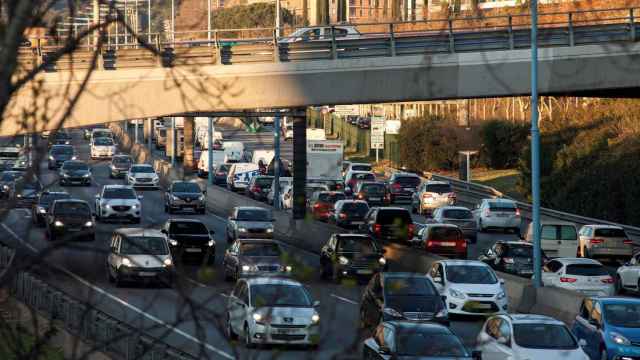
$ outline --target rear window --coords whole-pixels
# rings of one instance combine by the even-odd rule
[[[453,191],[450,185],[448,184],[428,184],[430,185],[426,185],[425,190],[427,192],[440,194],[449,193]]]
[[[378,251],[376,246],[374,242],[370,239],[364,239],[360,237],[356,237],[352,238],[348,237],[340,237],[339,242],[338,250],[342,252],[358,253],[363,254],[373,254]]]
[[[492,202],[494,203],[489,203],[489,207],[491,211],[504,212],[515,212],[516,210],[516,205],[511,203],[506,203],[502,202],[498,203]]]
[[[460,230],[450,227],[433,227],[430,232],[429,240],[456,240],[462,238]]]
[[[506,250],[506,254],[505,252],[504,256],[511,257],[533,257],[533,247],[531,246],[526,246],[522,245],[520,246],[514,245],[510,245]]]
[[[360,165],[352,165],[351,169],[357,171],[371,171],[372,168],[371,165],[367,165],[364,164]]]
[[[369,210],[369,206],[365,203],[344,203],[342,207],[342,211],[352,213],[354,214],[365,215],[368,210]]]
[[[547,240],[577,240],[577,234],[574,226],[566,225],[543,225],[541,233],[541,238]]]
[[[351,179],[362,180],[368,181],[371,180],[375,180],[375,176],[373,174],[369,173],[364,173],[366,174],[360,173],[356,173],[352,175]]]
[[[381,194],[385,192],[385,186],[382,184],[363,184],[362,187],[362,191],[367,193],[374,194]]]
[[[412,223],[411,217],[409,212],[405,210],[389,210],[381,209],[378,213],[378,217],[377,221],[381,224],[408,224]]]
[[[346,196],[342,193],[336,193],[332,194],[328,193],[321,193],[323,194],[319,194],[318,200],[322,202],[325,202],[333,204],[339,200],[344,200]]]
[[[269,177],[257,177],[255,181],[256,184],[262,187],[271,187],[271,186],[273,182],[273,178]]]
[[[473,217],[471,211],[462,209],[453,209],[449,210],[444,210],[443,212],[443,216],[444,218],[453,219],[472,219]]]
[[[401,177],[396,177],[394,181],[394,182],[399,184],[403,186],[407,186],[416,187],[420,184],[420,178],[411,176],[403,176]]]
[[[605,237],[619,237],[626,238],[627,236],[624,230],[623,229],[609,228],[600,228],[595,230],[594,236]]]
[[[594,264],[575,264],[571,265],[567,265],[565,273],[568,275],[587,276],[606,276],[609,274],[604,267],[600,265]]]

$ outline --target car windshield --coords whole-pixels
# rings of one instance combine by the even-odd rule
[[[369,205],[363,202],[345,202],[342,206],[341,211],[362,216],[365,216],[369,209]]]
[[[383,194],[385,191],[385,186],[382,184],[363,184],[362,187],[362,191],[369,194]]]
[[[318,201],[333,204],[338,201],[340,200],[344,200],[346,196],[342,193],[320,193],[318,197]]]
[[[595,228],[594,236],[603,237],[619,237],[626,238],[627,236],[624,230],[623,229],[615,228],[597,228],[596,230]]]
[[[514,203],[504,202],[491,202],[490,201],[489,206],[490,211],[501,212],[516,212],[517,207]]]
[[[511,257],[519,257],[532,258],[533,256],[533,248],[532,246],[522,245],[510,245],[507,249],[505,254],[504,255],[504,256]]]
[[[446,276],[447,280],[454,283],[471,284],[494,284],[499,282],[494,274],[488,267],[482,266],[456,265],[448,265],[446,268]]]
[[[243,243],[240,247],[240,253],[244,256],[260,256],[275,257],[281,255],[281,251],[279,245],[275,243]]]
[[[103,194],[103,198],[108,199],[136,199],[135,193],[133,189],[127,188],[108,188],[106,189],[105,189]]]
[[[305,289],[301,285],[277,284],[258,284],[250,286],[251,305],[256,308],[261,307],[309,307],[312,305],[310,297]]]
[[[54,211],[56,214],[71,215],[91,215],[91,210],[87,203],[81,202],[68,202],[60,202],[56,203]]]
[[[473,215],[472,215],[471,211],[464,209],[449,209],[447,210],[443,210],[443,217],[448,219],[465,220],[469,219],[473,219]]]
[[[95,138],[110,137],[111,137],[112,133],[109,131],[94,131],[93,133],[93,137]]]
[[[57,133],[55,134],[55,138],[59,140],[66,140],[71,138],[72,137],[68,134],[64,132],[60,132],[62,133]]]
[[[0,181],[5,182],[10,182],[16,179],[21,176],[21,173],[11,172],[3,172],[1,176],[0,177]]]
[[[351,178],[351,179],[360,180],[366,180],[364,181],[372,180],[370,181],[375,180],[375,176],[373,174],[369,173],[354,173]]]
[[[356,253],[368,255],[369,254],[374,254],[378,252],[375,244],[370,238],[354,237],[340,237],[339,242],[338,251],[341,252]]]
[[[0,158],[18,158],[20,155],[21,154],[17,151],[0,151]]]
[[[540,349],[577,349],[577,344],[574,338],[566,327],[567,326],[556,324],[513,324],[514,336],[514,341],[520,346],[525,348]]]
[[[70,197],[71,196],[67,193],[51,193],[47,194],[43,194],[40,198],[39,203],[41,205],[48,205],[52,203],[54,201],[60,199],[69,199]]]
[[[417,187],[420,183],[420,178],[412,176],[404,176],[400,177],[395,177],[394,182],[399,184],[404,187]]]
[[[131,158],[127,157],[114,157],[113,159],[113,163],[119,165],[130,165],[132,162]]]
[[[81,170],[89,170],[89,166],[85,163],[81,162],[65,162],[63,165],[63,169],[66,170],[76,171]]]
[[[378,216],[378,223],[386,225],[403,225],[412,223],[410,212],[406,210],[384,209],[380,209]]]
[[[271,221],[272,216],[269,210],[263,209],[243,209],[238,211],[236,219],[238,221]]]
[[[273,180],[273,178],[271,177],[263,177],[261,176],[256,178],[255,183],[262,188],[270,188],[272,184]]]
[[[386,294],[392,296],[431,296],[438,295],[434,287],[426,277],[410,276],[408,277],[390,277],[385,280],[384,287]]]
[[[427,184],[425,190],[427,192],[441,194],[453,192],[452,191],[451,185],[447,184]]]
[[[36,180],[29,180],[31,181],[26,181],[22,184],[22,188],[24,189],[31,190],[36,190],[38,191],[42,189],[42,186],[40,182]]]
[[[126,237],[122,243],[121,249],[121,253],[127,255],[167,255],[169,251],[164,238],[158,237]]]
[[[177,182],[179,183],[174,183],[172,186],[172,192],[191,193],[201,193],[201,189],[199,185],[195,183],[189,182]]]
[[[586,276],[607,276],[608,274],[607,270],[601,265],[597,264],[572,264],[566,266],[565,272],[567,275]]]
[[[463,238],[461,234],[460,230],[454,227],[444,226],[436,226],[431,229],[429,236],[429,240],[434,240],[438,241],[447,240],[457,240]]]
[[[103,137],[99,137],[101,138],[96,138],[94,141],[94,145],[103,146],[109,146],[113,145],[113,141],[111,138]]]
[[[612,304],[604,304],[604,314],[606,322],[616,327],[633,328],[640,328],[640,303],[616,303]]]
[[[61,146],[59,147],[53,147],[51,150],[51,154],[54,155],[72,155],[73,153],[73,147],[69,146]]]
[[[170,225],[169,230],[170,233],[174,234],[195,235],[208,234],[208,230],[204,224],[199,222],[192,221],[184,222],[173,221]]]
[[[130,172],[133,173],[154,173],[154,171],[153,167],[149,166],[133,166],[130,168]]]
[[[371,165],[365,164],[357,164],[352,165],[351,169],[355,171],[371,171],[372,167]]]
[[[398,356],[418,356],[444,358],[452,358],[469,357],[469,354],[459,339],[454,334],[448,334],[424,332],[410,327],[399,332],[396,336],[396,352]]]

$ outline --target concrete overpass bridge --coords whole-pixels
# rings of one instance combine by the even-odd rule
[[[363,34],[360,38],[342,40],[334,38],[288,43],[270,38],[228,41],[220,40],[210,44],[158,44],[156,53],[140,49],[107,49],[98,56],[96,70],[88,70],[92,51],[80,51],[47,65],[47,69],[14,96],[0,128],[0,136],[56,128],[75,94],[80,93],[64,126],[73,127],[130,119],[203,111],[223,111],[262,108],[287,108],[329,104],[378,103],[404,101],[512,96],[527,95],[530,89],[530,31],[526,24],[504,16],[502,26],[493,21],[492,28],[457,29],[452,20],[445,31],[421,30],[397,31],[401,24],[387,24],[389,31]],[[640,84],[640,45],[636,37],[638,26],[632,9],[601,11],[595,21],[591,12],[566,14],[567,22],[542,25],[540,32],[540,94],[545,95],[619,96],[635,97]],[[47,48],[39,55],[24,56],[19,59],[26,67],[47,61]],[[591,20],[577,21],[578,14]]]

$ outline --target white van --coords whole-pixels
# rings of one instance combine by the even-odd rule
[[[271,150],[265,150],[261,149],[259,150],[255,150],[246,152],[245,158],[247,162],[251,162],[259,165],[260,160],[267,166],[269,165],[275,156],[275,151]]]
[[[240,189],[245,189],[248,185],[252,177],[259,175],[259,165],[252,163],[233,163],[228,173],[227,180],[227,188],[232,191],[236,191]]]
[[[541,222],[541,248],[547,256],[552,258],[561,257],[576,257],[578,253],[578,232],[575,224],[568,222],[564,222],[556,220],[545,220]],[[526,234],[525,241],[529,242],[533,242],[533,224],[530,223]]]
[[[241,162],[244,155],[244,145],[242,142],[234,141],[224,141],[223,144],[223,148],[229,162]]]
[[[208,176],[208,168],[209,164],[208,160],[209,156],[209,151],[201,151],[197,166],[198,170],[198,176],[203,177]],[[212,151],[212,157],[213,169],[217,168],[217,166],[226,162],[226,159],[224,151]]]

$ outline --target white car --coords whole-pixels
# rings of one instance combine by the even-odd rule
[[[291,185],[293,181],[293,177],[279,177],[279,181],[280,185],[279,189],[280,191],[280,199],[282,199],[282,196],[284,189]],[[271,205],[274,205],[274,192],[275,178],[272,182],[272,186],[271,186],[268,194],[267,195],[267,203]]]
[[[630,259],[633,253],[633,242],[622,227],[610,225],[583,225],[578,233],[579,239],[579,253],[581,257],[586,257],[591,258],[602,257],[612,259],[622,259],[626,261]]]
[[[136,188],[150,188],[159,189],[159,184],[160,179],[155,171],[152,165],[146,164],[137,164],[131,166],[125,178],[126,180],[126,184],[131,185]]]
[[[94,139],[91,143],[91,149],[90,151],[92,159],[106,158],[110,158],[114,156],[116,152],[116,146],[112,138],[106,137],[99,137]]]
[[[640,292],[640,253],[636,253],[631,259],[630,261],[626,263],[622,266],[617,269],[616,279],[616,283],[618,288],[621,292],[629,290],[637,292]]]
[[[299,28],[290,35],[279,39],[278,41],[280,44],[300,42],[332,41],[332,34],[331,32],[332,26],[315,26],[311,27],[307,27]],[[338,26],[333,26],[335,33],[335,37],[337,40],[358,39],[363,35],[352,25],[340,25]]]
[[[280,278],[258,277],[259,278],[239,279],[229,297],[226,309],[227,315],[226,334],[232,340],[241,335],[248,349],[256,344],[284,344],[317,345],[319,341],[320,316],[317,311],[320,302],[313,301],[305,286],[294,280]]]
[[[615,281],[609,274],[604,266],[596,260],[584,258],[557,258],[545,264],[541,277],[544,286],[557,287],[578,292],[588,296],[611,296],[615,294]]]
[[[105,185],[100,194],[95,195],[95,202],[96,218],[99,220],[115,219],[120,220],[129,220],[135,223],[140,223],[142,211],[141,202],[142,196],[138,196],[135,191],[131,186],[121,185]]]
[[[431,279],[439,292],[443,297],[449,313],[468,315],[482,315],[500,313],[506,313],[508,309],[508,301],[504,286],[504,281],[497,277],[493,269],[481,261],[461,260],[442,260],[434,262],[427,276]]]
[[[483,360],[528,360],[551,359],[576,360],[590,360],[582,349],[583,341],[578,341],[564,323],[548,316],[528,314],[507,314],[489,317],[477,337],[477,350],[481,351]]]
[[[508,199],[483,199],[480,204],[478,204],[474,212],[477,222],[477,227],[480,232],[484,232],[490,229],[513,230],[516,234],[520,235],[521,215],[516,202]]]

